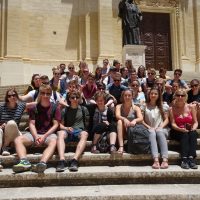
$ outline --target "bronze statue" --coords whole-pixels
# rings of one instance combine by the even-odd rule
[[[139,26],[139,24],[142,19],[142,15],[140,11],[135,2],[136,1],[130,0],[121,0],[119,4],[119,12],[118,16],[122,19],[123,40],[123,45],[127,45],[127,44],[131,45],[134,44],[138,45],[141,44]]]

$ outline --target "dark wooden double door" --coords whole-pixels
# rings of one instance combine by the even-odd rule
[[[141,36],[142,44],[146,45],[147,47],[145,51],[146,68],[147,67],[153,67],[157,70],[158,70],[162,67],[166,68],[168,70],[172,70],[171,52],[171,48],[170,27],[170,18],[169,14],[163,13],[150,13],[144,12],[143,15],[143,19],[140,25]]]

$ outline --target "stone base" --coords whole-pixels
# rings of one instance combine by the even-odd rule
[[[128,59],[132,60],[133,65],[136,69],[141,65],[145,66],[145,50],[146,46],[142,45],[124,45],[122,52],[122,61],[124,65],[126,63],[124,62]]]

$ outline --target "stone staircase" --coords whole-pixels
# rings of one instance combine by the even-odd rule
[[[193,199],[200,199],[200,165],[198,170],[184,170],[180,168],[179,142],[168,140],[169,148],[169,169],[162,169],[156,170],[151,168],[152,160],[151,155],[135,155],[127,154],[111,156],[110,154],[91,154],[89,151],[91,147],[91,141],[87,141],[86,151],[82,156],[80,160],[79,172],[69,172],[67,168],[63,173],[54,172],[58,159],[56,151],[48,164],[48,168],[44,174],[37,174],[33,172],[27,172],[16,174],[12,172],[12,166],[18,162],[18,158],[16,154],[8,156],[0,156],[4,168],[0,174],[0,199],[11,199],[15,200],[36,199],[48,200],[52,199],[61,200],[67,199],[72,200],[82,200],[86,199],[97,200],[103,199],[110,200],[119,200],[132,199],[141,200],[146,199],[151,200],[172,199],[184,200]],[[43,148],[30,148],[28,152],[28,158],[32,164],[39,162]],[[76,143],[70,143],[66,148],[65,158],[68,160],[73,157],[73,152],[76,146]],[[20,126],[23,130],[27,125],[28,116],[25,114],[22,118]],[[198,143],[197,160],[200,164],[200,130],[198,130],[199,136]],[[19,90],[23,92],[27,86],[19,86]]]

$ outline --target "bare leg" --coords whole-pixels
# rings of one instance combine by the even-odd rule
[[[47,143],[48,146],[47,147],[44,151],[41,159],[41,162],[45,162],[46,163],[53,154],[55,152],[56,146],[56,138],[51,138],[53,139],[49,139],[49,141]]]
[[[88,134],[86,131],[82,131],[80,135],[80,140],[77,146],[76,151],[74,157],[74,159],[78,160],[81,155],[83,152],[85,148],[87,140]]]
[[[34,143],[26,137],[22,135],[23,136],[19,136],[15,139],[14,143],[15,141],[15,146],[17,154],[18,155],[20,159],[25,158],[26,158],[27,154],[26,150],[26,146],[30,146]]]
[[[124,140],[123,134],[124,136],[123,131],[124,133],[123,128],[123,124],[122,120],[118,120],[117,125],[118,137],[119,149],[118,150],[120,153],[123,152],[124,148],[123,149],[124,142],[123,144]]]
[[[65,141],[64,141],[67,136],[66,137],[65,131],[60,131],[56,134],[58,134],[57,143],[57,147],[60,160],[65,160],[64,154],[65,152]]]

